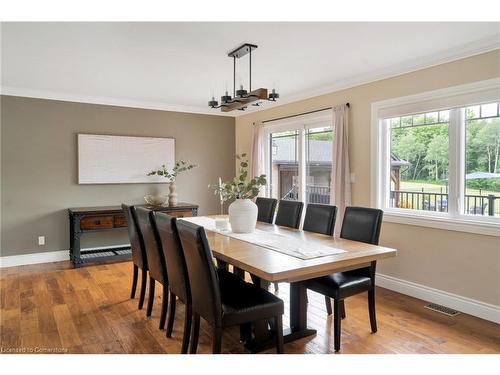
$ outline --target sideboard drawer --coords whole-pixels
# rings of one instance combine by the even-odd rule
[[[193,215],[192,211],[191,210],[188,210],[184,211],[166,211],[167,214],[171,216],[179,218],[186,217],[192,217]]]
[[[127,225],[127,223],[124,215],[122,214],[118,214],[114,216],[114,226],[115,228],[126,227]]]
[[[82,230],[105,229],[109,229],[113,228],[114,223],[113,216],[96,216],[94,217],[86,217],[81,219],[80,223],[80,227]]]

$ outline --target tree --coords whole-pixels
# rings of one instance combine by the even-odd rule
[[[426,167],[434,171],[435,175],[435,181],[439,180],[439,171],[440,165],[443,170],[447,168],[448,164],[448,137],[441,135],[437,135],[430,141],[427,149],[427,153],[425,157],[425,160],[432,164]]]
[[[491,121],[482,121],[478,123],[480,129],[477,134],[471,141],[471,145],[475,150],[480,163],[482,160],[483,167],[481,169],[491,173],[496,173],[500,172],[499,164],[500,152],[500,119],[495,119]]]
[[[399,138],[397,142],[393,142],[393,150],[396,155],[401,158],[411,163],[409,168],[409,172],[412,171],[412,179],[416,179],[418,177],[420,164],[422,158],[425,153],[426,149],[425,145],[418,140],[413,132],[408,132]]]

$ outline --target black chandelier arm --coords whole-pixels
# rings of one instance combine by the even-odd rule
[[[252,90],[252,49],[250,46],[249,57],[249,92],[253,91]]]

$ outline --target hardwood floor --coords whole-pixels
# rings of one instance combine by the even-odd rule
[[[131,262],[89,266],[74,270],[68,261],[47,264],[5,268],[0,270],[1,304],[0,315],[1,343],[1,352],[80,353],[180,353],[184,306],[179,302],[172,338],[167,339],[164,330],[158,329],[160,307],[161,285],[157,286],[155,305],[152,317],[146,319],[145,310],[137,310],[137,299],[129,299],[132,271]],[[500,326],[465,314],[454,317],[448,317],[424,308],[424,301],[413,298],[384,289],[377,288],[377,303],[378,333],[370,334],[366,295],[355,296],[346,301],[347,318],[342,322],[342,348],[340,353],[500,353]],[[303,339],[285,345],[285,353],[333,353],[333,319],[327,316],[323,297],[309,291],[308,324],[319,331],[316,336]],[[246,353],[239,341],[239,329],[233,328],[224,331],[222,349],[224,353]],[[211,353],[211,337],[202,319],[198,353]],[[288,307],[288,284],[280,284],[278,295]],[[284,323],[288,321],[288,308],[285,307]]]

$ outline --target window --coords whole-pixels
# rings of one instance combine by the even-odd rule
[[[268,180],[267,195],[277,199],[297,200],[309,203],[319,203],[330,204],[330,189],[332,162],[332,142],[333,138],[331,126],[331,111],[326,114],[293,118],[293,121],[272,123],[265,127],[265,132],[264,142],[266,142],[266,173],[269,177]]]
[[[465,194],[463,208],[463,213],[473,215],[484,215],[500,217],[500,123],[499,102],[465,108],[465,182]]]
[[[390,195],[389,206],[393,208],[448,212],[448,177],[449,155],[449,111],[440,111],[393,118],[389,119],[391,136],[390,151]]]
[[[374,204],[385,211],[388,221],[489,234],[500,235],[500,79],[483,82],[372,104],[374,169],[373,190]]]

